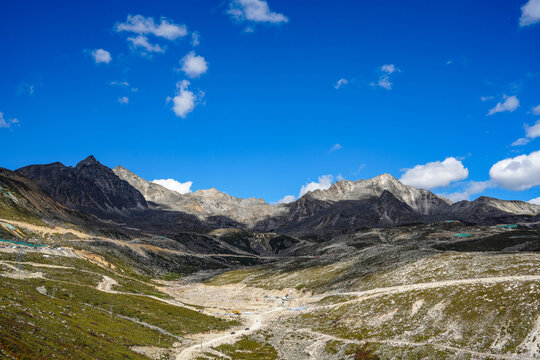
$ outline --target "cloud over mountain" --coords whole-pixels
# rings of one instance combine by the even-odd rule
[[[453,157],[449,157],[442,161],[430,162],[424,165],[417,165],[411,169],[407,169],[401,178],[400,181],[407,185],[409,185],[425,189],[431,189],[439,187],[445,187],[453,182],[463,180],[467,178],[469,173],[467,168],[463,166],[462,162]]]

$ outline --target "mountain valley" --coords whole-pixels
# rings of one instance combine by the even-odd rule
[[[0,291],[0,359],[62,359],[85,358],[116,359],[540,359],[540,206],[518,201],[505,201],[486,197],[453,203],[428,191],[406,186],[387,173],[368,180],[335,182],[329,189],[313,191],[288,204],[270,205],[260,198],[239,199],[214,189],[181,194],[144,179],[120,166],[110,169],[91,156],[71,168],[58,163],[28,166],[15,171],[0,169],[0,274],[4,286]]]

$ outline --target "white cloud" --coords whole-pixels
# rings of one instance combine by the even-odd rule
[[[348,79],[342,78],[338,80],[334,86],[335,89],[339,89],[344,86],[348,84],[350,82],[347,80]]]
[[[117,98],[117,102],[121,104],[128,104],[129,102],[129,98],[125,96],[124,96]]]
[[[159,24],[155,23],[152,17],[145,17],[141,15],[128,15],[126,22],[122,23],[117,23],[115,26],[115,31],[120,32],[126,31],[142,35],[152,34],[152,35],[170,40],[174,40],[180,37],[183,37],[187,35],[187,29],[185,25],[180,24],[176,24],[162,17]]]
[[[526,126],[526,136],[531,139],[538,138],[536,137],[540,137],[540,120],[539,120],[532,126]]]
[[[443,193],[439,194],[439,195],[448,199],[454,202],[465,200],[470,200],[470,196],[481,193],[486,189],[493,186],[492,181],[470,181],[467,182],[464,190],[460,192],[448,193]]]
[[[530,203],[536,205],[540,205],[540,197],[538,197],[533,199],[532,199],[528,201]]]
[[[0,114],[0,128],[9,128],[13,125],[19,124],[19,120],[17,118],[7,119],[5,118],[3,113],[1,111]]]
[[[175,191],[181,194],[191,193],[191,187],[193,183],[192,181],[188,181],[184,183],[182,183],[173,179],[157,179],[152,181],[152,182],[160,185],[170,190]]]
[[[532,112],[534,115],[540,115],[540,105],[536,105],[538,106],[533,107]]]
[[[188,77],[193,78],[199,77],[200,75],[205,73],[208,69],[208,66],[203,56],[196,55],[194,51],[192,51],[183,57],[181,61],[182,65],[181,69]]]
[[[169,97],[167,98],[167,102],[172,101],[173,103],[173,110],[177,117],[185,118],[188,113],[192,112],[196,104],[197,96],[191,91],[187,89],[190,84],[190,82],[186,80],[182,80],[177,83],[177,87],[176,94],[173,98]],[[200,97],[204,96],[204,93],[201,93]]]
[[[268,23],[275,24],[286,23],[290,20],[283,14],[271,11],[266,0],[232,0],[229,5],[228,14],[237,21],[241,22]]]
[[[526,138],[519,138],[510,145],[513,146],[522,146],[528,144],[530,141],[530,139]]]
[[[513,143],[512,142],[512,146],[519,146],[528,144],[530,141],[538,137],[540,137],[540,120],[539,120],[532,126],[525,125],[525,137],[517,140]]]
[[[396,68],[394,64],[386,64],[382,66],[381,69],[384,72],[390,74],[395,73],[393,72],[398,71],[400,70]]]
[[[91,55],[92,55],[96,64],[103,63],[109,63],[112,61],[112,57],[110,53],[106,50],[102,49],[96,49],[91,51]]]
[[[127,81],[111,81],[108,83],[112,86],[115,86],[128,88],[131,92],[137,92],[138,90],[138,88],[132,87],[130,85]]]
[[[318,178],[318,182],[313,182],[307,183],[301,187],[300,194],[299,192],[299,197],[301,197],[307,193],[311,191],[318,190],[324,190],[329,189],[331,185],[333,180],[333,176],[331,175],[323,175]]]
[[[514,158],[510,158],[499,161],[492,166],[489,173],[492,181],[502,188],[513,190],[525,190],[535,186],[540,185],[540,150],[526,155],[521,155]]]
[[[504,101],[502,102],[498,102],[495,107],[489,110],[488,115],[492,115],[496,113],[503,112],[507,112],[505,111],[511,112],[515,111],[519,106],[520,104],[518,98],[515,96],[504,96]]]
[[[451,59],[449,59],[445,64],[445,65],[449,65],[453,64],[453,60]]]
[[[393,64],[386,64],[381,66],[379,78],[377,82],[372,82],[371,81],[370,86],[383,88],[387,90],[391,90],[393,84],[390,80],[390,75],[391,75],[396,72],[400,72],[402,71]]]
[[[131,85],[128,82],[124,81],[112,81],[111,80],[110,85],[117,86],[123,86],[128,87]]]
[[[286,195],[281,199],[274,203],[275,204],[284,204],[289,203],[295,201],[296,197],[293,195]]]
[[[197,32],[193,32],[191,35],[191,44],[193,47],[197,47],[200,43],[200,34]]]
[[[393,83],[389,80],[389,76],[381,76],[378,81],[376,85],[383,88],[387,90],[391,90],[392,88]]]
[[[521,27],[534,24],[540,22],[540,0],[529,0],[526,4],[521,7],[522,12],[519,23]]]
[[[494,96],[481,96],[481,101],[484,102],[494,99]]]
[[[341,144],[337,143],[335,144],[330,148],[328,152],[330,153],[343,149],[343,146]]]
[[[140,36],[132,37],[128,37],[127,40],[132,43],[131,44],[134,50],[135,49],[143,49],[143,53],[150,53],[154,52],[159,53],[164,53],[166,49],[166,48],[161,46],[157,44],[151,44],[146,36],[138,35]]]
[[[453,182],[463,180],[467,178],[469,173],[467,168],[463,166],[462,162],[453,157],[449,157],[442,161],[430,162],[424,165],[417,165],[411,169],[407,169],[406,171],[400,179],[401,182],[405,184],[426,189],[431,189],[439,187],[445,187]]]

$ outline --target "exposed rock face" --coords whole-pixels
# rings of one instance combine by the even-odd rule
[[[221,192],[214,188],[205,190],[199,190],[192,193],[182,194],[146,180],[120,166],[116,166],[113,170],[116,175],[127,182],[142,193],[146,200],[165,210],[181,211],[182,212],[195,215],[202,219],[206,219],[220,216],[244,223],[248,225],[252,225],[262,217],[269,216],[279,213],[280,209],[266,203],[263,199],[249,198],[247,199],[237,198]]]
[[[73,211],[55,201],[41,190],[34,182],[7,169],[0,168],[0,210],[7,215],[12,214],[16,216],[23,216],[24,218],[33,217],[41,219],[70,221],[74,222],[81,218],[88,217],[88,215],[81,214]]]
[[[257,231],[276,231],[299,236],[308,234],[319,235],[334,235],[343,232],[351,232],[362,228],[385,227],[414,223],[430,223],[445,220],[459,220],[476,224],[512,223],[526,221],[534,221],[534,216],[540,217],[540,206],[520,201],[505,201],[482,196],[474,201],[463,201],[453,204],[448,200],[440,197],[429,191],[415,188],[401,183],[389,174],[384,174],[367,180],[351,181],[344,180],[334,183],[328,190],[317,190],[308,193],[296,201],[285,205],[288,211],[283,214],[261,220],[256,226]]]
[[[68,207],[100,215],[128,215],[130,211],[147,209],[148,205],[142,194],[125,181],[116,176],[111,169],[98,162],[94,157],[90,156],[73,167],[67,167],[58,162],[44,165],[33,165],[17,169],[17,173],[36,182],[40,188],[57,201]]]
[[[192,193],[182,194],[146,180],[120,166],[112,170],[101,164],[92,156],[73,167],[67,167],[60,163],[27,166],[16,171],[20,174],[36,181],[42,189],[61,204],[107,218],[116,215],[122,215],[126,223],[150,230],[158,228],[162,231],[172,232],[181,230],[202,231],[219,228],[242,228],[263,232],[275,232],[299,236],[303,235],[328,236],[355,231],[362,228],[385,227],[415,223],[430,223],[445,220],[458,220],[478,224],[509,223],[540,220],[540,206],[518,201],[504,201],[482,196],[474,201],[462,201],[455,204],[428,191],[405,185],[387,173],[367,180],[351,181],[344,180],[336,182],[328,190],[315,190],[289,204],[271,205],[260,199],[253,198],[243,199],[234,197],[214,189],[199,190]]]
[[[165,210],[171,210],[195,215],[202,220],[211,220],[214,224],[219,217],[223,217],[222,227],[240,226],[262,232],[273,231],[296,235],[330,235],[354,231],[363,228],[386,227],[419,222],[426,223],[456,219],[479,224],[491,224],[505,222],[529,221],[535,215],[540,216],[540,207],[520,201],[506,201],[483,197],[471,202],[463,201],[453,204],[448,200],[440,197],[429,191],[405,185],[389,174],[384,174],[371,179],[355,181],[342,180],[335,183],[327,190],[316,190],[308,193],[290,204],[270,205],[260,199],[244,199],[236,198],[213,189],[201,190],[187,194],[180,194],[148,181],[119,166],[113,170],[120,178],[126,180],[143,194],[146,200]],[[226,223],[232,219],[237,223]]]
[[[540,206],[521,201],[506,201],[488,197],[482,196],[473,201],[461,201],[453,204],[442,212],[440,216],[446,218],[452,218],[469,222],[481,224],[510,223],[515,222],[526,221],[531,218],[540,214]]]
[[[374,197],[378,197],[382,195],[385,190],[394,195],[398,200],[405,203],[418,213],[422,215],[430,215],[439,213],[442,209],[446,208],[451,202],[436,195],[426,190],[419,189],[405,185],[389,174],[383,174],[371,179],[355,181],[342,180],[335,183],[327,190],[317,190],[305,195],[319,200],[336,202],[346,200],[362,200]]]

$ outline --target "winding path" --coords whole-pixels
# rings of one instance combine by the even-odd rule
[[[215,347],[232,341],[243,336],[248,335],[262,328],[266,317],[270,314],[280,311],[284,311],[286,308],[276,307],[258,314],[248,315],[249,319],[248,325],[243,325],[248,327],[248,330],[239,330],[234,333],[236,334],[226,333],[217,334],[207,340],[202,341],[202,343],[196,344],[184,349],[176,356],[176,360],[192,359],[193,355],[205,348]]]

